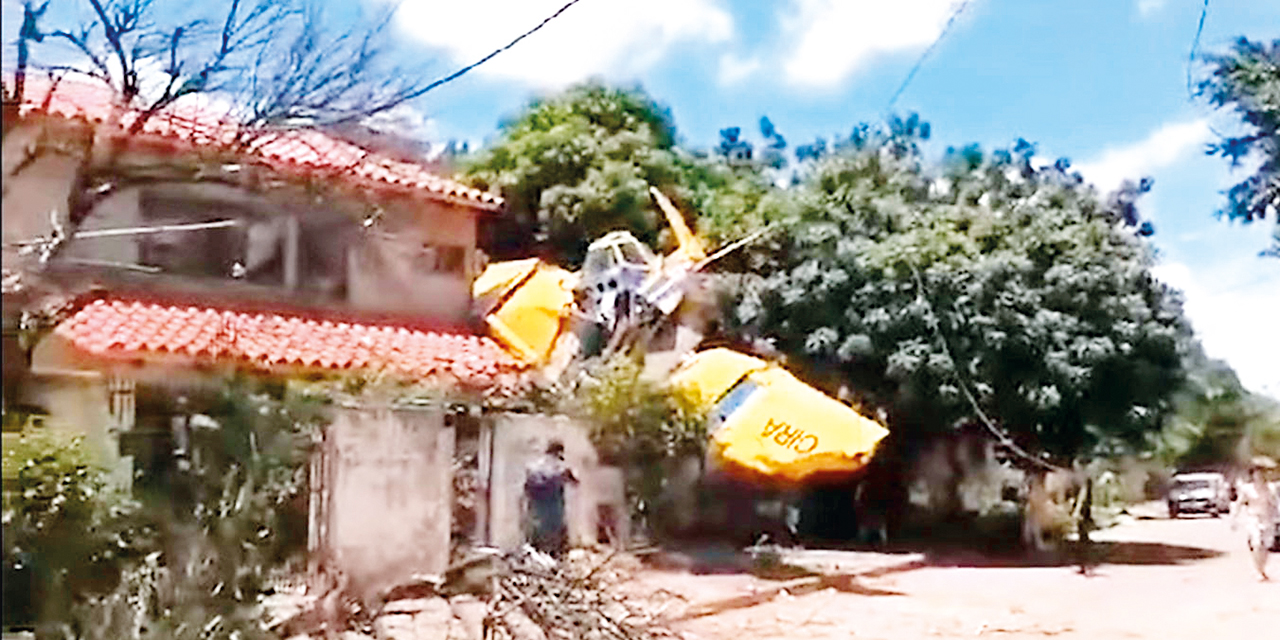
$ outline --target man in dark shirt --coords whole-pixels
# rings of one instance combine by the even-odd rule
[[[527,527],[529,532],[529,538],[534,547],[543,552],[556,556],[564,552],[568,544],[565,516],[565,483],[577,483],[578,479],[564,460],[564,444],[557,440],[552,440],[544,454],[527,468],[525,486]]]
[[[1094,562],[1092,544],[1090,537],[1091,532],[1097,529],[1096,523],[1093,517],[1093,479],[1086,477],[1078,495],[1074,509],[1073,514],[1077,530],[1077,541],[1076,548],[1080,574],[1087,576],[1091,575]]]

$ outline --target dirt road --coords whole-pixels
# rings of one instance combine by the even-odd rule
[[[860,577],[845,586],[796,595],[780,594],[756,605],[741,596],[767,588],[769,582],[741,574],[695,576],[684,572],[647,571],[636,577],[649,585],[663,587],[693,603],[742,601],[726,610],[685,619],[675,624],[690,638],[717,640],[876,638],[884,640],[991,637],[1012,640],[1049,637],[1094,640],[1144,638],[1164,640],[1222,638],[1273,637],[1280,633],[1280,553],[1272,555],[1272,582],[1262,583],[1254,572],[1239,533],[1231,530],[1227,519],[1131,520],[1095,535],[1105,561],[1087,578],[1068,565],[984,561],[979,558],[935,558]],[[677,607],[697,613],[697,607],[681,603]]]

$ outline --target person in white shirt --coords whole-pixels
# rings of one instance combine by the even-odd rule
[[[1270,547],[1275,539],[1277,522],[1280,517],[1280,508],[1277,504],[1277,499],[1269,487],[1264,474],[1264,466],[1256,462],[1250,466],[1248,478],[1240,483],[1237,492],[1237,502],[1234,519],[1242,520],[1255,567],[1264,581],[1268,579],[1266,569]]]

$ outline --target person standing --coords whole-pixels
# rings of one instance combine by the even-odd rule
[[[1270,547],[1275,539],[1277,520],[1280,516],[1280,507],[1265,478],[1265,469],[1275,465],[1256,458],[1249,467],[1247,480],[1242,483],[1237,492],[1238,504],[1233,520],[1243,519],[1247,540],[1255,567],[1264,581],[1268,580],[1266,568]]]
[[[1076,550],[1079,567],[1078,572],[1085,576],[1090,576],[1093,566],[1091,533],[1098,528],[1093,516],[1093,478],[1086,477],[1077,497],[1073,513],[1077,531],[1077,539]]]
[[[530,464],[526,472],[525,490],[526,502],[526,525],[529,540],[537,550],[559,557],[568,547],[567,527],[565,515],[565,486],[570,483],[577,484],[578,479],[564,459],[564,444],[554,439],[548,446],[544,454]]]

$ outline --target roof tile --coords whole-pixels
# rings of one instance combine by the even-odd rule
[[[148,354],[213,355],[219,358],[268,365],[297,365],[335,369],[377,369],[410,376],[428,377],[443,373],[465,387],[488,388],[499,386],[503,375],[517,373],[524,367],[488,338],[470,335],[430,332],[402,326],[372,325],[277,314],[254,314],[211,308],[165,306],[134,301],[98,299],[82,308],[58,326],[56,332],[69,340],[77,348],[98,356],[130,358]]]
[[[260,137],[249,148],[260,158],[284,165],[277,168],[309,169],[327,174],[336,173],[393,185],[410,186],[439,197],[461,199],[485,209],[499,209],[505,201],[499,195],[471,188],[428,171],[423,165],[385,157],[316,130],[296,129]],[[236,137],[237,127],[225,110],[201,103],[203,96],[195,95],[170,106],[146,122],[142,132],[187,144],[232,146]],[[21,113],[26,114],[44,110],[51,114],[69,118],[83,118],[97,123],[106,122],[115,107],[112,103],[114,92],[104,85],[85,80],[64,80],[56,85],[44,80],[28,77]],[[121,127],[128,127],[137,117],[137,112],[129,112],[119,119]]]

